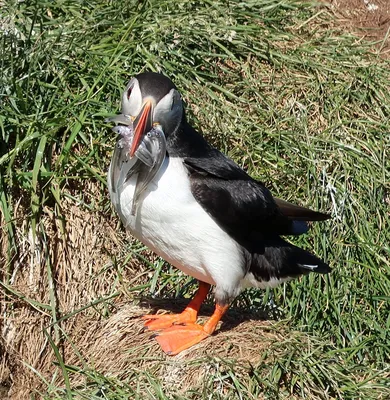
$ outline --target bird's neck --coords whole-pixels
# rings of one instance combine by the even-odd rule
[[[201,134],[200,134],[183,118],[181,123],[176,130],[169,135],[167,139],[167,151],[170,156],[175,157],[201,157],[211,149],[211,147],[203,137]]]

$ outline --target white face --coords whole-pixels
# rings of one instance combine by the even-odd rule
[[[177,90],[173,89],[156,104],[154,97],[148,96],[143,98],[141,92],[137,78],[133,78],[126,87],[122,97],[122,113],[131,116],[134,120],[141,110],[146,100],[150,100],[153,105],[153,112],[152,121],[161,125],[164,131],[165,135],[167,135],[175,130],[182,120],[183,106],[179,92]]]

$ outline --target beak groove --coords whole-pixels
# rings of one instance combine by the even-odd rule
[[[143,106],[140,112],[136,118],[133,123],[134,127],[134,136],[132,144],[130,151],[130,157],[133,157],[140,144],[145,133],[152,129],[152,102],[148,99]]]

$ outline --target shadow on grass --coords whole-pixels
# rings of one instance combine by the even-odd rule
[[[250,309],[243,307],[232,305],[222,319],[222,326],[216,331],[227,331],[234,328],[247,321],[268,321],[277,319],[277,316],[275,312],[267,307],[255,309],[252,306]],[[182,312],[189,302],[189,299],[177,298],[166,299],[146,297],[141,297],[139,300],[139,306],[151,309],[150,310],[150,314],[154,314],[159,312],[178,313]],[[199,318],[202,323],[203,323],[205,319],[211,316],[214,310],[214,305],[210,302],[205,302],[200,309]]]

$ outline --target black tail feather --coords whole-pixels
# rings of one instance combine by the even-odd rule
[[[273,278],[279,279],[296,277],[300,275],[312,272],[323,274],[329,273],[331,270],[328,264],[316,256],[287,242],[280,238],[266,241],[264,245],[264,252],[261,254],[252,254],[249,271],[253,273],[258,280],[267,281]]]
[[[329,214],[316,211],[300,206],[290,203],[284,200],[277,198],[273,198],[281,211],[283,215],[294,220],[301,221],[322,221],[326,220],[330,218]]]

